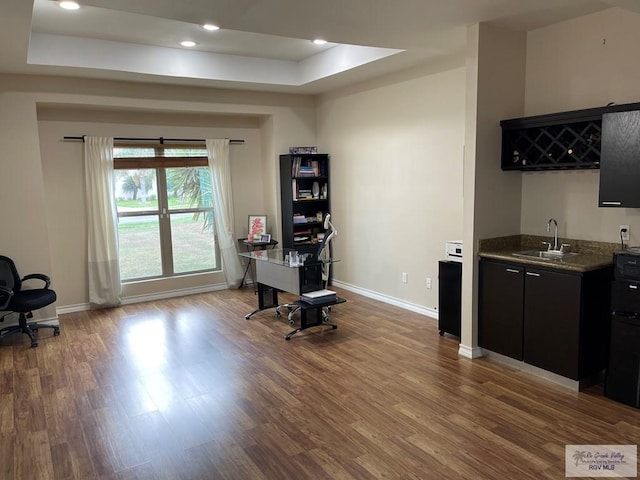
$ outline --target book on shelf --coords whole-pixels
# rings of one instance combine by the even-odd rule
[[[303,160],[302,157],[294,157],[292,163],[292,177],[316,177],[322,175],[321,167],[320,163],[316,160],[308,160],[310,159]]]
[[[293,223],[296,224],[300,224],[307,223],[307,218],[303,215],[298,214],[294,214],[293,217]]]
[[[316,176],[314,172],[310,170],[301,170],[299,173],[298,177],[314,177]]]
[[[308,236],[294,236],[293,240],[295,241],[293,242],[305,242],[310,240],[310,237]]]

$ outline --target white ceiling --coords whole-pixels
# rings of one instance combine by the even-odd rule
[[[73,76],[233,88],[315,94],[387,73],[432,61],[455,57],[462,64],[467,24],[487,22],[510,29],[529,30],[614,6],[640,11],[640,2],[635,0],[325,0],[321,2],[305,0],[80,0],[82,7],[76,11],[64,11],[52,0],[1,0],[0,9],[0,72]],[[200,27],[205,22],[221,26],[220,31],[208,32]],[[191,49],[179,46],[179,41],[193,39],[198,45]],[[322,38],[331,42],[319,47],[310,41],[314,38]]]

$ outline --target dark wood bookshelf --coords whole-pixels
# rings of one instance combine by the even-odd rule
[[[329,163],[329,154],[287,154],[280,156],[280,176],[282,220],[282,237],[281,242],[283,248],[294,248],[303,253],[312,252],[317,245],[317,235],[324,232],[323,221],[318,219],[318,213],[321,212],[323,217],[330,212]],[[294,216],[304,217],[307,221],[303,223],[294,223]],[[310,171],[309,175],[300,175],[300,169]],[[314,183],[317,183],[317,195],[314,195]],[[296,241],[295,237],[308,237],[304,240]],[[301,195],[310,195],[306,198],[301,198]]]

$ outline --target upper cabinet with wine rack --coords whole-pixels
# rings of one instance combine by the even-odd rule
[[[502,149],[501,166],[503,170],[555,170],[600,168],[603,114],[607,113],[640,109],[640,104],[626,104],[544,115],[501,121],[502,133]]]
[[[287,248],[294,248],[302,252],[311,251],[318,242],[324,232],[323,223],[323,218],[329,211],[329,199],[330,195],[329,182],[329,154],[288,154],[280,156],[280,177],[282,220],[282,247]]]

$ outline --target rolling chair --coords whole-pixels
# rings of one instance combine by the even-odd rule
[[[10,258],[0,255],[0,311],[6,312],[0,319],[1,323],[8,314],[19,313],[19,324],[0,329],[0,339],[15,333],[25,333],[31,338],[31,347],[37,347],[37,332],[39,328],[52,328],[55,337],[60,334],[59,325],[40,325],[36,322],[28,323],[27,319],[33,317],[32,311],[45,307],[55,302],[57,298],[55,291],[50,289],[50,278],[43,274],[29,274],[21,279],[14,263]],[[44,282],[44,288],[22,290],[23,282],[31,279],[36,279]]]

